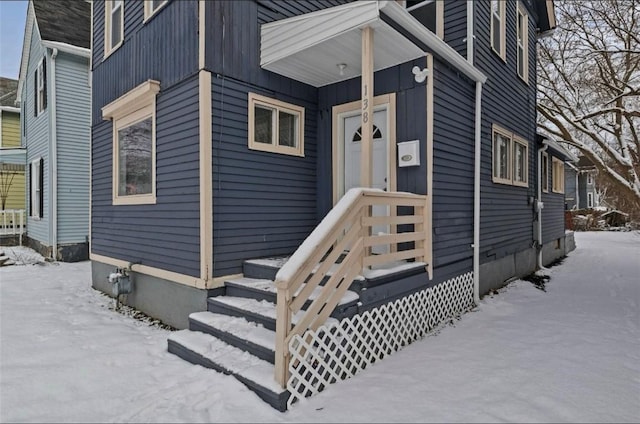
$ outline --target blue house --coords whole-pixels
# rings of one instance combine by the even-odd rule
[[[91,31],[90,4],[85,1],[75,0],[63,3],[50,0],[29,0],[19,77],[17,102],[21,112],[21,144],[26,147],[27,191],[27,240],[29,245],[46,257],[64,261],[88,260],[89,212],[90,92],[90,75],[89,71]]]
[[[169,338],[169,350],[185,359],[234,375],[279,409],[363,368],[422,335],[447,318],[471,307],[484,293],[546,265],[572,248],[564,229],[564,153],[554,142],[536,133],[536,40],[556,26],[552,2],[543,0],[501,1],[251,1],[93,1],[91,254],[93,286],[179,329]]]

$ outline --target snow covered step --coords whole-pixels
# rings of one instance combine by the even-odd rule
[[[274,364],[275,354],[275,332],[266,328],[260,324],[246,320],[245,318],[219,314],[210,312],[197,312],[189,315],[189,328],[194,331],[198,331],[213,335],[229,344],[248,352],[264,360]]]
[[[168,351],[189,362],[232,375],[252,390],[262,399],[278,410],[285,411],[289,392],[279,386],[274,380],[274,369],[273,365],[257,357],[228,344],[211,335],[196,331],[186,330],[180,330],[170,334],[168,341]]]
[[[5,257],[3,253],[1,256],[0,254],[0,266],[6,266],[13,265],[13,263],[10,258],[11,257],[6,256]]]
[[[232,279],[225,281],[226,293],[228,296],[241,297],[251,297],[258,300],[265,300],[272,303],[276,303],[277,291],[273,281],[269,280],[248,278],[243,278]],[[359,295],[355,291],[347,290],[340,301],[332,315],[338,318],[352,315],[356,312]],[[308,307],[312,301],[320,295],[323,287],[316,287],[310,296],[304,308]],[[298,292],[303,289],[305,285],[303,284]]]
[[[208,299],[208,310],[213,313],[228,315],[235,317],[242,317],[248,320],[261,325],[268,330],[275,331],[276,319],[276,307],[275,303],[264,300],[258,300],[251,298],[242,297],[226,296],[213,297]],[[292,317],[292,324],[295,325],[304,315],[304,311],[300,311]],[[328,325],[336,324],[338,320],[334,318],[330,318],[326,321]]]
[[[276,257],[256,259],[247,260],[243,262],[243,275],[246,277],[260,279],[274,280],[278,271],[290,257],[288,256],[281,257]]]

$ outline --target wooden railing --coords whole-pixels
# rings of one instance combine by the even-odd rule
[[[22,241],[22,235],[25,230],[25,210],[20,210],[10,209],[4,210],[0,210],[0,235],[16,235],[20,236],[20,244]]]
[[[288,346],[289,342],[294,335],[301,335],[309,329],[316,330],[324,324],[356,277],[368,268],[399,260],[412,260],[425,263],[425,213],[426,197],[414,194],[357,188],[349,190],[345,195],[314,230],[276,275],[277,301],[277,310],[275,354],[275,379],[284,388],[287,382],[290,356]],[[315,291],[315,296],[305,311],[300,312]],[[292,324],[292,316],[297,314],[298,320]],[[328,281],[320,285],[326,276]]]

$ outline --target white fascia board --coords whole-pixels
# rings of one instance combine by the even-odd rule
[[[329,8],[261,25],[261,60],[260,65],[264,67],[277,61],[314,46],[346,32],[372,24],[379,20],[379,10],[377,1],[362,1]]]
[[[0,111],[3,111],[15,113],[20,113],[20,108],[13,107],[7,106],[0,106]]]
[[[90,49],[80,47],[72,45],[65,43],[53,41],[43,40],[42,43],[45,47],[52,49],[57,49],[62,52],[71,54],[79,56],[86,58],[90,58],[91,54]]]
[[[429,30],[395,1],[380,1],[380,10],[384,12],[387,16],[427,46],[435,54],[442,58],[476,82],[485,83],[487,78],[484,74],[471,64],[451,47]]]
[[[36,24],[35,19],[35,14],[31,0],[29,1],[24,32],[20,66],[19,73],[19,80],[18,84],[16,102],[20,104],[22,100],[21,98],[22,90],[28,69],[28,60],[30,52],[31,41],[33,34],[33,29]]]

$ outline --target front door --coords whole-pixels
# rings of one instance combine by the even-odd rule
[[[343,188],[341,195],[353,187],[361,187],[360,181],[362,140],[361,115],[356,111],[352,113],[347,113],[341,116],[342,128],[341,140],[343,148]],[[373,144],[372,187],[387,191],[389,187],[389,166],[388,155],[389,137],[388,108],[386,104],[374,109],[373,124]],[[388,208],[384,206],[373,206],[372,211],[373,216],[388,215]],[[388,226],[376,226],[372,228],[372,234],[386,234],[390,232]],[[373,246],[372,252],[379,254],[388,252],[388,246]]]

